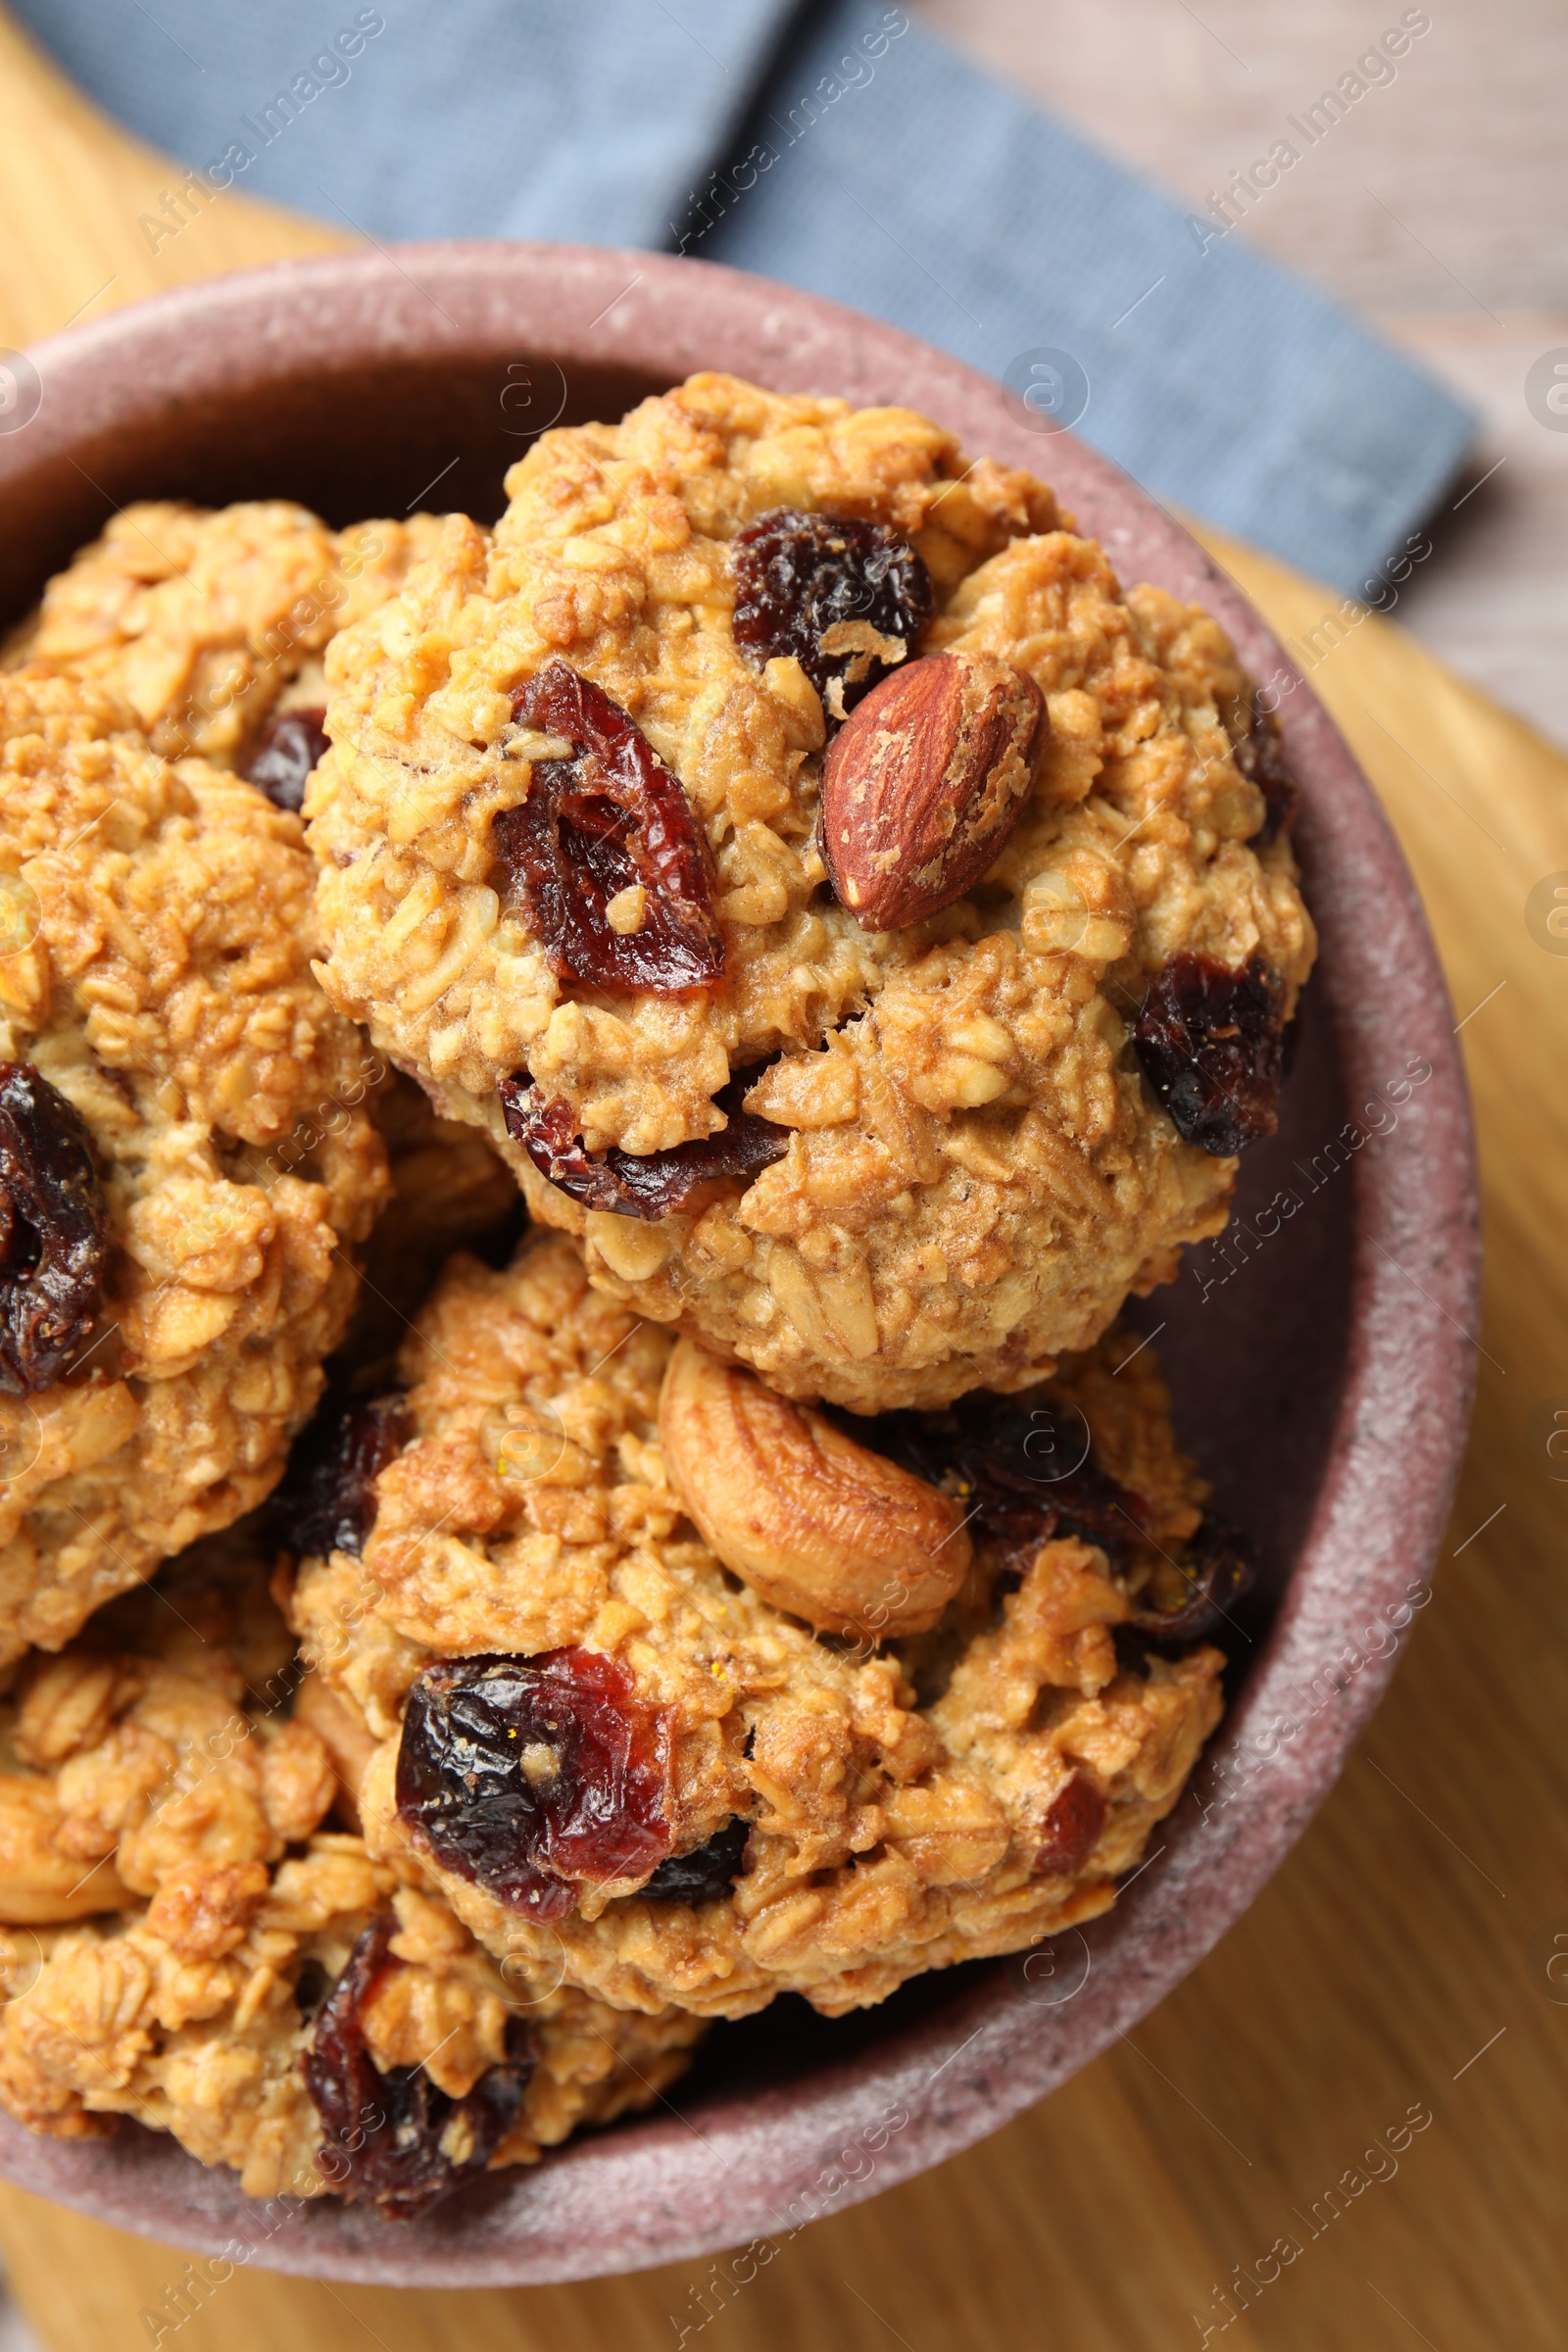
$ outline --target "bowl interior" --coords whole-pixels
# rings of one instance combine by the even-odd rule
[[[297,498],[336,524],[431,506],[492,519],[502,511],[504,474],[542,426],[612,417],[702,365],[731,366],[777,386],[907,401],[957,426],[972,450],[1012,440],[1000,454],[1060,483],[1127,575],[1200,594],[1204,560],[1138,492],[1070,440],[1018,433],[980,378],[884,329],[863,329],[808,298],[760,289],[814,344],[808,359],[762,320],[755,291],[727,293],[719,327],[712,285],[756,289],[726,272],[638,257],[602,257],[611,292],[630,262],[672,301],[695,288],[695,324],[678,304],[602,352],[580,330],[549,334],[548,267],[536,269],[522,329],[347,337],[344,357],[308,338],[298,359],[245,368],[243,293],[227,301],[228,362],[112,409],[10,470],[0,550],[0,618],[20,618],[51,572],[130,498]],[[353,2213],[315,2211],[258,2251],[257,2260],[330,2275],[456,2283],[585,2275],[733,2242],[764,2225],[768,2198],[735,2188],[737,2158],[749,2148],[791,2182],[872,2094],[978,2039],[995,2060],[947,2078],[945,2109],[881,2166],[878,2186],[970,2140],[1070,2070],[1198,1958],[1218,1928],[1170,1929],[1169,1902],[1221,1863],[1181,1817],[1169,1825],[1176,1893],[1131,1899],[1077,1942],[1105,1955],[1140,1903],[1152,1902],[1125,1982],[1094,2011],[1030,2001],[1017,1957],[920,1979],[879,2008],[829,2023],[793,1998],[713,2034],[671,2113],[628,2123],[394,2238]],[[1358,1320],[1357,1234],[1367,1215],[1366,1171],[1321,1158],[1377,1058],[1346,1010],[1356,986],[1331,922],[1319,975],[1306,992],[1278,1134],[1246,1157],[1230,1235],[1191,1252],[1181,1278],[1133,1309],[1172,1380],[1179,1433],[1215,1484],[1217,1507],[1254,1540],[1262,1572],[1230,1636],[1232,1697],[1243,1698],[1278,1646],[1269,1637],[1346,1479],[1347,1393]],[[133,2229],[220,2246],[245,2200],[166,2143],[128,2131],[114,2153],[44,2152],[0,2122],[0,2168]],[[1332,907],[1354,856],[1386,861],[1397,902],[1388,919],[1417,941],[1429,998],[1434,972],[1411,890],[1359,780],[1303,688],[1287,728],[1308,797],[1298,838],[1308,892]],[[1219,1922],[1230,1918],[1303,1824],[1382,1677],[1378,1670],[1300,1783],[1285,1778],[1276,1802],[1292,1820],[1260,1831]],[[1255,672],[1278,648],[1216,575],[1216,603]],[[1444,1098],[1450,1186],[1462,1190],[1466,1136],[1449,1057],[1431,1099]],[[369,260],[291,273],[306,288],[336,267],[394,310],[401,288]],[[1449,1372],[1433,1422],[1441,1453],[1454,1452],[1464,1380]],[[273,271],[252,307],[257,335],[288,319]],[[1283,1190],[1297,1200],[1287,1229],[1268,1206]],[[1035,2052],[1008,2088],[1006,2051]],[[442,300],[462,305],[458,274]]]
[[[71,456],[7,491],[7,542],[0,550],[0,626],[9,626],[32,605],[44,579],[100,530],[115,509],[130,500],[168,498],[218,506],[238,499],[294,498],[337,527],[373,516],[403,517],[423,506],[493,521],[505,507],[504,475],[544,425],[618,418],[634,402],[670,386],[685,370],[660,375],[611,360],[588,367],[573,359],[568,384],[559,361],[514,351],[379,352],[373,360],[323,366],[314,356],[298,374],[186,386],[177,401],[177,426],[166,402],[152,402],[140,416],[120,412],[105,431],[73,442]]]

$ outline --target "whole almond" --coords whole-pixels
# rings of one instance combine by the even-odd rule
[[[821,845],[833,888],[868,930],[896,930],[925,920],[964,894],[993,863],[1027,806],[1046,719],[1043,697],[1033,678],[1004,662],[985,656],[941,652],[912,662],[880,682],[856,708],[828,749],[821,777]]]

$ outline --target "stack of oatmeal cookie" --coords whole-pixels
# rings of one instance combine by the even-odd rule
[[[1295,795],[1276,733],[1215,623],[1152,587],[1126,589],[1036,480],[964,456],[936,424],[702,375],[611,424],[553,430],[515,466],[494,530],[459,515],[331,529],[292,505],[129,508],[48,587],[0,672],[0,1490],[2,2102],[36,2130],[85,2135],[133,2116],[264,2195],[337,2193],[399,2217],[661,2093],[705,2029],[794,1990],[830,2016],[880,2000],[918,1971],[1022,1948],[1108,1906],[1221,1713],[1222,1628],[1247,1567],[1176,1442],[1157,1363],[1116,1318],[1225,1220],[1240,1149],[1273,1128],[1284,1034],[1314,952],[1289,841]]]

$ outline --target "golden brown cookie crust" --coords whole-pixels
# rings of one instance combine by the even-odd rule
[[[307,1984],[323,1999],[372,1918],[396,1914],[391,1960],[364,2011],[370,2059],[381,2073],[420,2065],[455,2099],[510,2056],[509,2028],[525,2019],[539,2054],[518,2114],[492,2165],[531,2162],[574,2129],[648,2103],[679,2073],[702,2027],[685,2013],[627,2016],[512,1959],[500,1968],[439,1900],[368,1855],[361,1838],[322,1826],[338,1786],[326,1744],[310,1724],[292,1640],[266,1592],[266,1557],[244,1530],[189,1553],[150,1589],[112,1604],[63,1655],[27,1661],[0,1730],[0,2104],[33,2129],[68,2137],[89,2134],[120,2114],[172,2133],[203,2163],[231,2165],[252,2196],[329,2194],[344,2187],[346,2167],[318,2162],[323,2132],[301,2067],[316,2033]]]
[[[534,1215],[581,1237],[596,1284],[758,1367],[780,1390],[871,1410],[1029,1384],[1103,1329],[1128,1292],[1170,1277],[1178,1247],[1222,1225],[1235,1166],[1183,1143],[1141,1080],[1125,1026],[1152,973],[1180,949],[1273,964],[1292,1004],[1315,945],[1287,841],[1254,849],[1263,801],[1231,757],[1246,685],[1222,631],[1154,589],[1122,591],[1102,549],[1074,534],[1042,484],[964,458],[950,435],[911,412],[774,395],[707,374],[607,425],[547,433],[508,478],[511,503],[492,538],[459,516],[394,599],[335,639],[328,656],[332,748],[311,785],[327,993],[454,1115],[481,1126],[518,1173]],[[1029,811],[983,883],[927,923],[874,935],[826,895],[814,832],[824,716],[815,689],[793,658],[753,669],[732,638],[730,541],[744,522],[783,505],[885,521],[909,535],[932,570],[939,607],[923,647],[997,656],[1027,671],[1043,692],[1051,725]],[[557,656],[609,691],[680,780],[712,853],[727,962],[713,989],[678,998],[607,992],[557,979],[494,853],[492,820],[525,800],[544,742],[512,725],[511,691]],[[506,1135],[496,1083],[518,1070],[573,1108],[586,1147],[649,1153],[720,1130],[719,1089],[776,1054],[746,1102],[791,1133],[786,1157],[704,1212],[647,1223],[577,1206]]]
[[[4,666],[25,663],[103,688],[122,702],[158,752],[172,760],[193,753],[224,767],[241,763],[270,710],[280,702],[325,702],[319,660],[331,635],[396,591],[411,564],[433,546],[438,527],[433,517],[371,521],[335,533],[309,511],[286,501],[266,501],[208,510],[179,502],[138,502],[126,508],[47,585],[39,611],[5,647]]]
[[[157,1577],[111,1602],[60,1653],[30,1652],[14,1670],[0,1712],[0,1921],[28,1926],[58,1925],[155,1898],[169,1886],[190,1889],[213,1869],[250,1873],[253,1894],[287,1849],[319,1830],[341,1791],[329,1746],[293,1706],[302,1677],[290,1633],[268,1590],[273,1556],[255,1521],[197,1544]]]
[[[0,1437],[10,1474],[0,1486],[0,1659],[32,1642],[57,1648],[97,1605],[200,1535],[232,1522],[269,1491],[321,1386],[320,1362],[342,1337],[356,1282],[344,1246],[363,1240],[386,1193],[385,1153],[363,1106],[381,1062],[331,1007],[312,978],[311,868],[298,822],[236,778],[196,760],[171,766],[126,727],[124,711],[96,689],[26,671],[0,677],[0,902],[10,953],[0,958],[0,1060],[33,1065],[85,1121],[103,1181],[110,1253],[98,1333],[73,1372],[44,1392],[0,1398]]]
[[[739,1585],[690,1532],[657,1441],[659,1393],[672,1336],[589,1288],[579,1256],[562,1237],[536,1236],[505,1274],[458,1258],[431,1298],[404,1356],[414,1440],[378,1478],[376,1524],[363,1554],[303,1561],[290,1605],[305,1655],[380,1745],[361,1788],[369,1850],[424,1877],[492,1951],[563,1959],[569,1980],[626,2008],[674,2002],[706,2015],[743,2015],[791,1988],[830,2015],[880,1999],[919,1970],[1025,1946],[1103,1908],[1181,1788],[1220,1711],[1217,1650],[1122,1669],[1110,1636],[1135,1604],[1102,1553],[1068,1538],[1043,1544],[1004,1598],[997,1559],[982,1554],[971,1591],[935,1635],[879,1654],[871,1642],[823,1642]],[[543,1929],[434,1860],[399,1821],[392,1789],[404,1702],[429,1658],[572,1648],[607,1653],[630,1672],[637,1699],[671,1709],[670,1821],[677,1854],[703,1846],[739,1812],[752,1823],[745,1872],[729,1896],[696,1905],[642,1896],[632,1881],[577,1886],[575,1913]],[[1088,1415],[1107,1473],[1139,1484],[1154,1536],[1176,1545],[1195,1528],[1205,1491],[1172,1444],[1165,1396],[1149,1349],[1115,1374],[1132,1342],[1071,1373],[1065,1392]],[[1070,1869],[1037,1870],[1067,1784],[1087,1782],[1103,1820]],[[508,1438],[529,1428],[555,1435],[514,1476]]]
[[[399,1919],[392,1968],[368,2012],[369,2050],[380,2072],[422,2064],[438,2086],[459,2099],[507,2055],[506,2030],[521,2015],[541,2051],[514,2126],[491,2159],[490,2170],[534,2161],[580,2126],[602,2125],[653,2103],[686,2067],[703,2024],[689,2013],[630,2014],[545,1979],[503,1973],[443,1905],[369,1859],[359,1838],[323,1832],[268,1875],[242,1937],[217,1958],[195,1957],[159,1928],[152,1906],[64,1929],[0,1930],[0,1973],[10,1996],[0,2011],[0,2105],[30,2129],[61,2137],[92,2136],[120,2115],[172,2134],[201,2163],[233,2167],[247,2195],[311,2197],[342,2190],[344,2169],[319,2163],[323,2131],[301,2069],[314,2030],[296,2002],[294,1984],[311,1968],[331,1987],[370,1920],[390,1909]]]

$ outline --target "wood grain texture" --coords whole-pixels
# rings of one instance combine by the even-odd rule
[[[970,2352],[983,2345],[1146,2352],[1222,2339],[1274,2352],[1480,2347],[1557,2352],[1567,2267],[1559,2189],[1568,2162],[1568,2009],[1549,1998],[1550,1935],[1568,1927],[1565,1585],[1568,1497],[1544,1451],[1553,1402],[1568,1408],[1568,1268],[1562,1247],[1568,1109],[1561,1078],[1568,960],[1538,944],[1525,919],[1532,887],[1568,866],[1568,760],[1375,616],[1347,627],[1334,595],[1240,548],[1209,540],[1213,551],[1300,655],[1382,796],[1429,906],[1462,1023],[1482,1140],[1490,1258],[1477,1422],[1435,1596],[1364,1744],[1290,1862],[1209,1960],[1130,2038],[1049,2101],[948,2167],[802,2232],[747,2282],[706,2262],[570,2288],[447,2294],[329,2287],[244,2270],[179,2316],[186,2257],[0,2189],[0,2236],[15,2286],[51,2352],[161,2342],[186,2352],[316,2352],[373,2342],[388,2352],[648,2352],[684,2342],[713,2352],[770,2352],[821,2342],[849,2352]],[[112,274],[105,303],[209,270],[334,243],[330,233],[236,195],[152,256],[135,216],[171,180],[168,166],[101,124],[0,22],[0,341],[53,328]],[[1366,2157],[1412,2107],[1432,2119],[1399,2149]],[[1301,2249],[1262,2286],[1256,2266],[1282,2236]]]
[[[182,169],[102,118],[0,8],[0,347],[16,347],[57,331],[90,311],[93,315],[188,280],[341,245],[345,237],[326,226],[230,190],[201,206],[166,217],[165,198],[179,192]]]
[[[1560,307],[1568,259],[1568,146],[1562,138],[1560,97],[1568,60],[1568,17],[1554,0],[1440,0],[1414,13],[1400,0],[1319,0],[1309,10],[1268,0],[911,0],[912,13],[1080,127],[1127,165],[1174,189],[1198,210],[1281,140],[1298,156],[1249,211],[1245,234],[1349,303],[1370,311],[1447,312],[1461,318]],[[1412,13],[1429,20],[1396,59],[1355,75],[1357,61]],[[1329,91],[1347,99],[1338,122],[1331,107],[1313,123],[1303,113]]]
[[[1433,653],[1527,718],[1560,746],[1568,747],[1568,430],[1547,428],[1524,399],[1525,380],[1544,354],[1568,354],[1568,310],[1503,317],[1384,318],[1384,329],[1478,411],[1482,426],[1469,475],[1429,524],[1433,554],[1412,576],[1398,610],[1400,619]]]

